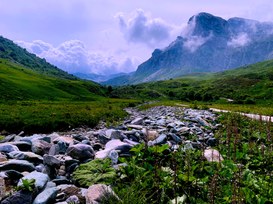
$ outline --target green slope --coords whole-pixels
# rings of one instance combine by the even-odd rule
[[[26,49],[22,48],[14,43],[10,40],[0,36],[0,58],[7,59],[11,61],[15,62],[25,67],[26,68],[30,69],[45,75],[54,76],[61,78],[73,79],[77,78],[72,75],[71,75],[64,71],[57,68],[57,67],[47,63],[45,59],[42,59],[33,54],[29,53]]]
[[[24,67],[19,64],[11,62],[5,59],[0,59],[0,100],[66,100],[93,100],[105,94],[105,89],[101,86],[93,82],[60,78],[41,74]]]
[[[273,60],[271,60],[228,71],[211,74],[196,74],[187,76],[177,79],[162,81],[119,87],[112,92],[112,95],[116,97],[125,97],[129,98],[131,97],[151,99],[175,99],[191,101],[197,100],[198,101],[221,101],[221,98],[226,98],[233,99],[235,103],[244,103],[248,104],[253,103],[266,103],[272,104],[273,100]]]

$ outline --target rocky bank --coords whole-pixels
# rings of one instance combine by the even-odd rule
[[[53,203],[57,204],[80,203],[99,203],[106,193],[116,196],[111,187],[103,184],[98,184],[92,185],[88,188],[83,188],[77,185],[73,179],[72,174],[79,165],[95,159],[100,159],[111,158],[113,166],[118,163],[118,157],[130,156],[130,149],[137,144],[145,142],[149,146],[165,144],[169,145],[170,150],[175,150],[181,147],[186,148],[194,148],[203,149],[205,158],[210,161],[221,161],[222,158],[218,151],[212,149],[212,147],[217,145],[217,139],[214,138],[214,131],[221,125],[216,123],[217,116],[212,112],[207,110],[196,110],[180,107],[173,107],[159,106],[143,111],[139,111],[135,108],[129,108],[125,110],[131,115],[116,127],[106,127],[103,122],[96,129],[76,129],[69,132],[64,132],[48,134],[44,134],[24,135],[24,133],[17,135],[8,135],[0,143],[0,196],[2,204],[32,204],[42,204]],[[34,189],[31,191],[27,191],[25,182],[35,178]],[[18,191],[14,190],[16,186],[24,186]]]

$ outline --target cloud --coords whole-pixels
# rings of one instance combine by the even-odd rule
[[[125,39],[129,42],[138,43],[142,43],[147,45],[153,47],[166,40],[170,39],[173,30],[176,29],[176,26],[169,24],[163,20],[159,18],[152,18],[141,9],[138,9],[134,14],[132,17],[127,20],[124,15],[123,13],[119,13],[115,16],[119,19],[119,24],[121,32],[124,34]]]
[[[195,16],[194,16],[192,21],[189,22],[182,30],[181,35],[184,39],[183,47],[187,49],[188,50],[193,53],[194,52],[201,46],[205,43],[214,36],[213,35],[212,33],[206,37],[199,36],[195,35],[193,35],[194,27],[195,29],[196,21]]]
[[[94,52],[87,50],[83,42],[78,40],[72,40],[64,42],[58,46],[55,47],[48,43],[44,42],[40,40],[36,40],[32,42],[17,41],[16,43],[25,48],[30,52],[35,54],[42,58],[45,58],[49,62],[66,71],[70,73],[74,73],[78,72],[85,73],[92,73],[109,75],[110,74],[114,74],[120,72],[128,72],[136,70],[136,62],[134,58],[124,57],[120,59],[115,59],[113,56],[98,52]]]
[[[228,46],[236,48],[236,47],[240,47],[244,46],[250,42],[250,39],[246,33],[240,33],[239,35],[235,36],[229,41],[228,42],[227,44]]]

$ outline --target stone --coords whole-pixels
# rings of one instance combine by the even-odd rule
[[[207,145],[213,147],[217,145],[218,141],[216,138],[209,138],[206,143]]]
[[[179,133],[183,135],[189,134],[190,130],[190,128],[186,127],[180,127],[182,128],[178,128],[177,131]]]
[[[0,143],[6,143],[11,141],[14,140],[14,139],[16,135],[14,134],[6,136],[3,140],[0,140]]]
[[[35,139],[36,140],[32,141],[32,145],[31,149],[33,153],[34,152],[36,154],[43,156],[44,154],[48,154],[49,150],[51,146],[51,144],[43,140]]]
[[[34,199],[33,204],[48,204],[53,202],[54,201],[58,191],[56,187],[51,187],[53,188],[48,188],[44,190]]]
[[[57,143],[52,145],[50,149],[48,154],[50,155],[65,154],[66,151],[69,145],[70,144],[65,143],[67,142],[62,141],[58,141]]]
[[[68,197],[66,200],[67,203],[80,204],[80,200],[79,199],[76,195],[71,195],[73,196]]]
[[[97,136],[101,144],[105,144],[111,139],[106,136],[106,132],[104,131],[99,131],[98,134],[98,136]]]
[[[9,157],[13,158],[14,159],[21,160],[25,160],[36,163],[39,163],[43,161],[43,157],[32,152],[26,152],[18,151],[15,151],[8,153]]]
[[[30,172],[35,170],[35,168],[33,164],[27,161],[23,160],[10,160],[1,164],[0,165],[0,171],[5,170],[15,170],[21,172],[27,171]]]
[[[104,184],[97,184],[90,186],[87,191],[85,196],[86,198],[86,204],[98,204],[102,202],[102,201],[106,199],[107,200],[110,196],[111,198],[113,197],[119,200],[117,196],[111,188],[111,187],[108,186]]]
[[[93,149],[90,145],[82,144],[75,144],[77,145],[73,145],[68,148],[66,154],[72,157],[73,158],[80,160],[82,160],[89,159],[94,157],[95,153]]]
[[[138,125],[128,124],[127,127],[130,128],[140,130],[144,127],[142,125]]]
[[[7,160],[7,156],[3,154],[0,152],[0,162],[8,161]]]
[[[63,142],[67,144],[68,145],[73,145],[74,143],[74,139],[72,137],[64,136],[60,136],[56,138],[53,140],[54,145],[55,144],[57,144],[59,142]]]
[[[206,149],[204,152],[204,157],[208,160],[206,161],[215,162],[220,162],[224,160],[222,156],[221,155],[218,150],[213,149],[209,148],[210,149]]]
[[[147,141],[152,141],[156,139],[159,135],[157,131],[148,130],[147,133]]]
[[[20,179],[17,185],[17,186],[21,186],[22,184],[22,180],[25,179],[29,179],[27,180],[34,179],[35,179],[35,187],[40,190],[44,188],[44,187],[47,183],[49,181],[49,177],[46,174],[35,171],[33,171],[22,178]]]
[[[25,191],[21,190],[20,191],[13,193],[13,194],[2,201],[1,204],[32,204],[33,194],[33,193],[29,191]]]
[[[19,148],[16,146],[11,144],[3,143],[4,144],[0,144],[0,152],[8,153],[14,151],[19,151]]]
[[[123,139],[124,137],[124,135],[122,135],[122,132],[118,130],[111,129],[107,129],[105,133],[107,138],[110,139]]]
[[[167,136],[164,134],[162,134],[154,140],[152,142],[153,145],[157,145],[164,144],[167,140]]]
[[[46,165],[57,168],[60,167],[61,163],[61,161],[53,156],[45,154],[43,158],[44,164],[45,165]]]
[[[137,118],[132,121],[131,122],[132,125],[142,125],[143,121],[143,118],[137,117],[139,118]]]
[[[20,151],[30,151],[31,149],[31,143],[24,141],[19,141],[15,142],[11,142],[10,144],[12,144],[18,147]]]
[[[63,201],[67,200],[69,197],[73,196],[77,196],[79,199],[81,204],[82,203],[86,203],[85,198],[82,192],[82,189],[77,187],[74,185],[68,184],[70,185],[66,184],[62,184],[64,185],[59,185],[57,186],[58,192],[58,196],[56,197],[60,199],[57,200]]]

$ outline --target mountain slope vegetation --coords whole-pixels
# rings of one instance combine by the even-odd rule
[[[7,59],[10,61],[15,62],[28,69],[30,69],[42,74],[50,76],[55,76],[61,78],[72,79],[76,79],[76,77],[67,73],[67,72],[57,68],[57,67],[50,64],[44,59],[42,59],[33,54],[29,53],[26,49],[22,48],[14,43],[14,42],[8,39],[1,36],[0,37],[0,58]]]
[[[0,100],[94,100],[96,97],[105,95],[105,91],[103,87],[98,84],[94,83],[90,81],[86,81],[67,79],[50,76],[38,73],[37,72],[24,67],[19,64],[10,61],[5,59],[0,59]]]
[[[143,99],[177,99],[185,101],[218,101],[225,100],[222,98],[233,100],[233,103],[244,103],[248,104],[259,103],[266,103],[273,104],[273,60],[271,60],[235,69],[222,72],[214,73],[200,74],[188,75],[178,79],[174,79],[163,81],[152,82],[135,85],[130,85],[114,89],[112,93],[113,96],[122,98],[126,97],[129,98],[131,97]]]

